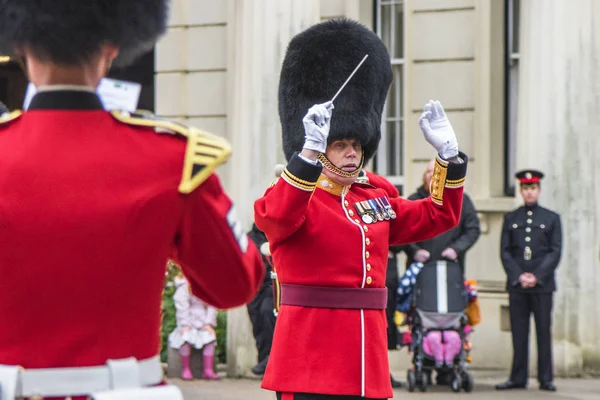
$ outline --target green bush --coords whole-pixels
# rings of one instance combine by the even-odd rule
[[[175,289],[173,281],[179,272],[179,268],[173,263],[168,263],[167,270],[162,300],[162,313],[161,336],[161,361],[167,363],[168,347],[168,336],[176,327],[175,304],[174,306],[173,296]]]
[[[176,264],[169,263],[167,269],[162,301],[161,347],[161,361],[166,363],[168,354],[168,336],[176,327],[176,310],[174,305],[173,296],[175,289],[173,281],[180,271]],[[217,340],[216,355],[217,363],[226,363],[227,315],[224,311],[217,312],[217,323],[216,332]]]
[[[225,364],[227,361],[226,357],[227,341],[227,313],[224,311],[219,311],[217,315],[217,323],[216,332],[217,340],[216,355],[217,363]]]

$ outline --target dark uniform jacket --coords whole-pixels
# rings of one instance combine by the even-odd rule
[[[538,205],[532,206],[523,206],[505,215],[501,238],[501,259],[507,275],[507,290],[537,293],[552,292],[556,290],[555,277],[555,271],[560,259],[562,247],[562,234],[560,217],[556,213]],[[520,286],[519,277],[524,272],[529,272],[535,275],[538,282],[535,287],[525,289]]]
[[[429,251],[431,256],[430,260],[438,260],[442,259],[441,254],[445,249],[449,247],[455,250],[458,256],[458,261],[464,274],[465,268],[465,255],[467,250],[473,246],[480,236],[480,224],[475,207],[468,195],[464,193],[460,221],[458,225],[454,228],[429,240],[402,246],[407,256],[406,268],[414,262],[413,258],[415,254],[420,248]],[[416,200],[426,198],[431,195],[420,186],[417,191],[408,197],[409,200]]]
[[[252,228],[248,233],[248,237],[255,243],[256,247],[260,250],[261,246],[267,241],[265,234],[259,230],[255,223]],[[271,290],[272,286],[272,282],[271,275],[272,268],[265,255],[261,253],[262,260],[265,267],[266,271],[262,285],[259,293],[266,289]]]

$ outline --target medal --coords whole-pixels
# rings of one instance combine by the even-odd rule
[[[376,201],[379,205],[381,209],[383,216],[385,220],[390,220],[391,218],[391,216],[389,212],[385,206],[382,199],[380,198],[378,199],[376,199]]]
[[[355,203],[355,207],[361,217],[362,221],[366,224],[372,224],[377,222],[378,218],[376,211],[373,209],[372,204],[368,201],[363,201],[361,202]]]
[[[385,208],[392,219],[396,219],[397,215],[393,209],[392,208],[387,198],[383,198],[383,201],[385,205]]]
[[[385,219],[384,218],[374,198],[370,200],[368,200],[369,205],[370,205],[372,210],[373,210],[378,221],[382,221]]]

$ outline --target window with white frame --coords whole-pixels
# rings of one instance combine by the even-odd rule
[[[403,138],[404,126],[404,116],[403,112],[404,102],[403,95],[404,61],[404,0],[376,0],[376,33],[380,36],[387,47],[391,60],[394,77],[386,102],[382,123],[382,138],[374,162],[374,168],[377,173],[386,177],[395,185],[399,187],[404,186],[404,171],[403,160],[404,142]]]
[[[505,0],[505,17],[506,25],[505,30],[506,58],[505,63],[506,67],[505,90],[505,194],[509,195],[513,195],[515,190],[516,156],[518,105],[519,63],[520,54],[519,41],[520,11],[520,0]]]

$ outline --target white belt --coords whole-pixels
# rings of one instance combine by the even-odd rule
[[[125,389],[156,385],[162,382],[163,374],[159,355],[144,360],[138,361],[134,358],[115,360],[108,360],[105,366],[31,369],[24,369],[10,366],[0,366],[0,381],[2,385],[2,394],[14,397],[30,397],[34,396],[51,397],[85,396],[94,393],[118,389]],[[12,374],[13,378],[5,379],[17,368],[17,372]]]

